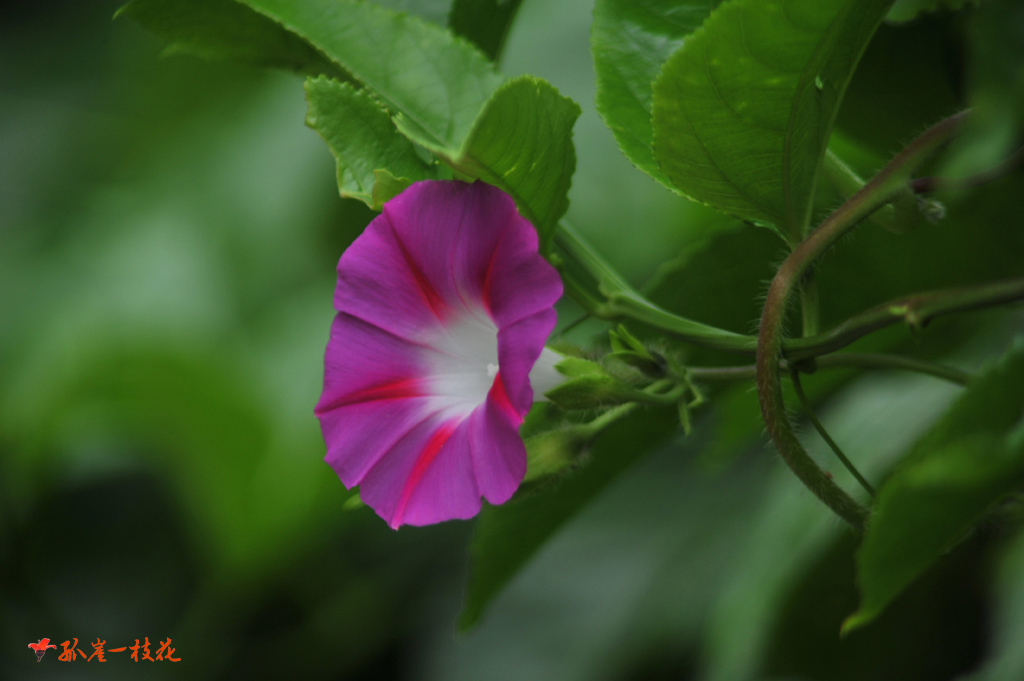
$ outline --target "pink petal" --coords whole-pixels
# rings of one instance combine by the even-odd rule
[[[342,257],[338,267],[339,280],[335,295],[335,307],[405,338],[420,339],[424,330],[440,324],[458,310],[483,308],[483,288],[503,234],[514,221],[515,231],[535,232],[519,215],[511,198],[496,188],[480,183],[472,185],[460,182],[421,182],[413,185],[385,205],[383,213],[371,222],[364,233]]]
[[[533,392],[529,380],[529,373],[543,349],[546,340],[557,322],[557,316],[552,307],[548,307],[499,329],[498,336],[498,356],[500,369],[509,401],[521,418],[525,417],[533,402]]]
[[[552,307],[562,295],[563,289],[561,281],[556,271],[548,262],[538,255],[538,241],[536,233],[530,223],[517,214],[512,222],[502,235],[502,239],[495,252],[495,258],[488,273],[484,294],[487,306],[495,323],[502,328],[532,314]]]
[[[428,181],[414,184],[388,204],[341,258],[335,300],[337,314],[326,353],[324,391],[316,410],[328,448],[327,460],[348,487],[359,484],[362,499],[394,527],[470,517],[479,511],[482,496],[492,503],[504,503],[515,491],[526,472],[525,448],[517,431],[533,400],[528,376],[556,322],[552,306],[563,290],[557,273],[538,253],[534,228],[517,213],[512,199],[496,188],[479,183]],[[487,376],[500,366],[493,382]]]
[[[361,483],[367,474],[382,457],[389,454],[399,441],[424,421],[426,399],[414,400],[392,400],[352,405],[330,411],[320,415],[321,426],[324,438],[328,445],[325,461],[334,469],[346,487],[350,488]]]
[[[390,386],[396,390],[403,390],[406,397],[417,395],[415,381],[423,375],[424,367],[417,346],[380,328],[344,313],[338,313],[333,321],[325,355],[324,389],[315,411],[318,415],[324,411],[347,403],[370,401],[365,393],[384,390]]]
[[[342,256],[338,266],[338,281],[334,298],[334,308],[403,338],[414,340],[422,336],[423,330],[440,324],[439,316],[446,313],[447,304],[443,302],[434,287],[425,278],[399,240],[386,215],[381,215],[376,218]]]
[[[525,475],[527,463],[525,446],[519,435],[518,429],[524,417],[517,414],[505,394],[504,381],[499,374],[483,408],[478,408],[468,420],[470,424],[473,460],[476,482],[481,494],[492,504],[502,504],[513,495]]]
[[[360,487],[360,497],[394,528],[404,523],[421,525],[448,519],[472,517],[479,509],[480,502],[471,468],[471,461],[464,445],[466,436],[457,434],[460,429],[460,422],[432,417],[412,430],[393,447],[367,474]]]
[[[324,391],[314,411],[320,420],[328,450],[326,458],[348,487],[358,484],[369,468],[400,438],[423,419],[428,398],[420,393],[419,386],[422,367],[416,356],[416,346],[344,313],[336,315],[325,355]]]
[[[482,495],[491,503],[503,503],[512,496],[525,474],[526,464],[525,446],[517,431],[523,419],[514,412],[503,394],[500,380],[496,379],[491,396],[466,419],[433,418],[407,437],[367,475],[361,486],[362,498],[395,528],[402,524],[425,525],[451,519],[472,517],[480,511]]]
[[[391,519],[392,528],[401,523],[412,525],[425,525],[445,520],[470,518],[479,512],[481,506],[480,495],[475,479],[471,449],[470,417],[458,423],[446,422],[435,434],[435,440],[426,447],[402,488],[402,496],[396,514]],[[442,439],[441,445],[432,456],[431,444],[438,442]]]

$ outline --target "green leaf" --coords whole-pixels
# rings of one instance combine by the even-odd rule
[[[378,211],[384,202],[413,182],[437,176],[435,170],[420,159],[412,143],[397,131],[387,111],[365,90],[357,90],[350,85],[323,77],[306,80],[305,87],[308,110],[305,123],[320,135],[336,158],[338,187],[342,196],[359,199]],[[381,170],[386,171],[386,188],[377,188]],[[395,178],[404,178],[404,184]]]
[[[576,103],[562,95],[548,82],[532,76],[522,76],[508,81],[496,91],[481,112],[466,140],[460,147],[437,145],[417,136],[415,129],[409,129],[405,118],[396,119],[399,129],[438,155],[458,172],[470,179],[481,179],[504,190],[514,198],[522,214],[533,223],[539,234],[542,253],[547,251],[558,221],[568,209],[568,193],[576,161],[571,130],[581,110]]]
[[[594,448],[592,461],[577,474],[526,497],[512,501],[502,506],[485,508],[478,518],[471,550],[471,570],[466,599],[459,621],[459,629],[467,630],[477,623],[488,605],[507,583],[515,576],[546,541],[573,516],[631,464],[669,435],[676,427],[675,417],[670,410],[659,410],[644,417],[635,417],[614,425],[599,438]]]
[[[843,624],[844,633],[869,623],[920,574],[954,545],[992,505],[1024,484],[1024,374],[1024,343],[1019,343],[999,365],[975,381],[934,427],[915,444],[905,462],[881,488],[857,561],[862,598],[860,608]]]
[[[527,75],[504,83],[484,56],[468,43],[438,27],[411,16],[393,13],[375,5],[347,0],[311,0],[301,3],[290,0],[244,0],[248,5],[278,21],[313,44],[373,91],[393,114],[398,129],[411,140],[433,151],[467,179],[480,179],[503,189],[514,198],[521,212],[538,229],[542,250],[546,251],[558,220],[568,208],[567,194],[575,167],[575,153],[570,132],[581,109],[547,82]],[[387,59],[381,57],[381,45],[388,45]]]
[[[698,28],[721,0],[596,0],[591,36],[591,46],[597,83],[596,106],[605,123],[612,131],[624,155],[636,166],[670,189],[676,188],[658,166],[653,153],[653,132],[651,120],[652,86],[664,62],[682,45],[684,38]]]
[[[896,0],[885,18],[890,22],[905,22],[913,19],[923,13],[942,9],[947,10],[958,10],[969,4],[974,5],[978,4],[979,0]]]
[[[718,7],[701,28],[692,34],[664,65],[654,85],[653,121],[655,158],[666,175],[683,194],[719,210],[752,222],[770,224],[789,241],[799,241],[808,225],[815,186],[836,112],[859,58],[890,5],[890,0],[733,0]]]
[[[116,17],[126,16],[169,43],[168,52],[193,54],[206,58],[233,59],[263,67],[282,68],[312,75],[326,74],[339,78],[346,78],[345,73],[308,43],[276,22],[233,0],[134,0],[117,11]]]
[[[164,0],[137,0],[141,2],[167,2],[183,25],[204,25],[212,40],[231,44],[233,21],[245,19],[274,29],[290,45],[312,45],[354,79],[364,84],[391,115],[401,134],[436,153],[466,179],[480,179],[500,187],[514,198],[521,212],[537,229],[545,253],[558,221],[568,208],[568,191],[576,164],[571,132],[580,108],[545,81],[527,75],[504,83],[492,64],[471,44],[440,27],[413,16],[396,13],[372,3],[349,0],[239,0],[239,4],[215,0],[226,13],[215,22],[196,0],[179,4]],[[316,106],[315,125],[339,160],[339,186],[343,195],[354,196],[374,206],[372,171],[388,170],[392,177],[414,181],[427,174],[410,159],[409,145],[399,142],[370,98],[335,88]],[[264,43],[256,41],[248,49],[259,64]],[[357,112],[360,118],[351,130],[342,119]],[[381,157],[399,166],[381,165]],[[131,15],[133,4],[123,10]]]
[[[455,33],[468,39],[478,46],[492,61],[496,61],[501,52],[514,19],[522,0],[455,0],[449,14],[449,26]]]
[[[399,194],[407,188],[413,181],[404,177],[394,177],[389,171],[382,169],[373,170],[375,180],[374,182],[372,196],[372,208],[379,210],[385,203]]]
[[[401,119],[403,130],[415,140],[457,149],[468,136],[483,105],[503,80],[484,55],[464,40],[455,37],[444,29],[413,16],[395,13],[372,3],[347,0],[242,0],[246,5],[278,22],[313,45],[373,91],[387,108]]]

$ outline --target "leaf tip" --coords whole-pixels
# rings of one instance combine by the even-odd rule
[[[114,12],[112,16],[112,20],[117,20],[123,15],[127,14],[130,10],[131,6],[135,4],[134,0],[125,4],[120,7]]]
[[[841,626],[839,634],[841,639],[845,639],[851,632],[861,628],[871,622],[875,617],[877,613],[871,611],[867,611],[862,607],[845,619]]]

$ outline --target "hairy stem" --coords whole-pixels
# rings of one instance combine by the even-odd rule
[[[785,357],[793,361],[815,357],[841,349],[867,334],[898,322],[904,322],[913,330],[923,329],[934,317],[946,314],[984,308],[1024,300],[1024,279],[1014,279],[977,286],[940,290],[915,294],[898,298],[855,315],[828,331],[811,337],[790,340],[784,343],[782,351]]]
[[[908,185],[889,204],[882,206],[866,219],[889,231],[898,234],[906,233],[912,227],[913,217],[920,213],[914,191]],[[847,164],[830,150],[827,149],[822,169],[824,176],[845,198],[851,197],[866,184]]]
[[[906,185],[914,168],[954,133],[965,114],[960,114],[935,125],[910,144],[857,193],[843,204],[793,250],[780,267],[770,286],[760,322],[755,362],[757,387],[762,416],[769,434],[784,460],[805,486],[838,515],[857,529],[862,529],[867,510],[840,488],[817,465],[804,449],[795,434],[784,405],[780,378],[783,338],[783,323],[790,298],[800,280],[814,261],[862,220],[899,193]]]

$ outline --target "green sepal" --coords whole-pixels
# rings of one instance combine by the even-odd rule
[[[347,512],[359,510],[365,507],[367,505],[363,501],[358,491],[353,491],[349,498],[342,504],[342,510]]]
[[[649,358],[631,351],[624,351],[620,352],[612,352],[607,355],[608,359],[620,362],[636,369],[642,373],[652,378],[660,378],[664,376],[665,370],[663,363],[659,363],[656,358]]]
[[[551,430],[526,438],[524,442],[527,454],[527,470],[523,482],[533,482],[559,473],[577,463],[586,445],[592,438],[585,429],[577,426],[569,426]]]
[[[649,401],[649,396],[605,372],[605,375],[587,374],[568,380],[546,394],[551,401],[563,409],[572,410],[586,410],[639,401]]]

